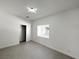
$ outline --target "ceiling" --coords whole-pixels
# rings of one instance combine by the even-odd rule
[[[0,0],[0,10],[2,10],[16,16],[27,20],[27,19],[30,20],[35,20],[40,18],[45,17],[52,14],[52,15],[59,12],[66,10],[68,10],[79,7],[79,0]],[[27,12],[26,8],[27,6],[37,8],[38,9],[37,14],[31,14],[31,15]],[[26,16],[27,16],[30,15],[30,18],[26,18]]]

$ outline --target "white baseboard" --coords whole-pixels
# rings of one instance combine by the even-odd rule
[[[9,47],[16,45],[20,44],[18,43],[20,42],[11,42],[7,44],[5,44],[0,46],[0,50],[1,49]]]
[[[68,53],[65,52],[57,49],[47,44],[44,44],[44,43],[33,40],[31,41],[33,41],[43,45],[49,48],[59,52],[71,57],[74,59],[76,59],[76,58]]]

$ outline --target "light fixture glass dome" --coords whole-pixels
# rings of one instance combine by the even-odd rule
[[[27,7],[28,12],[33,13],[37,14],[35,13],[37,13],[37,8],[35,8]]]

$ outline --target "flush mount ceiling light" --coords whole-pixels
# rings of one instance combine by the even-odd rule
[[[27,7],[28,12],[36,14],[37,12],[37,8]]]

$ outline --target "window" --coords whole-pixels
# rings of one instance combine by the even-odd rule
[[[45,38],[49,38],[49,25],[38,25],[37,28],[37,36]]]

